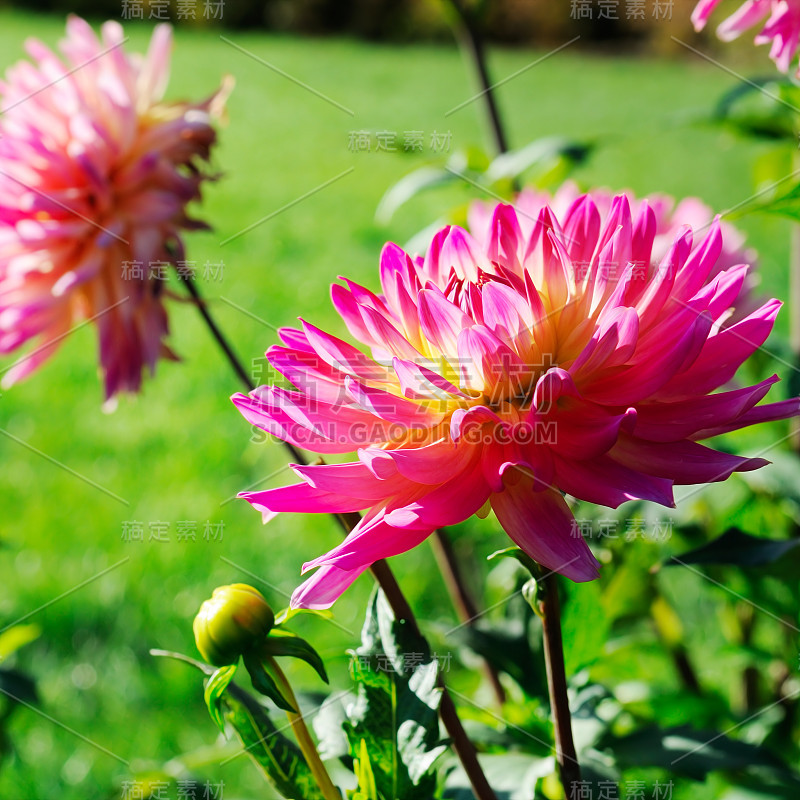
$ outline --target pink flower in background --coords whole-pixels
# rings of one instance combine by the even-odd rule
[[[99,39],[84,20],[71,16],[59,56],[34,39],[25,44],[33,63],[23,61],[10,68],[0,90],[0,352],[9,353],[28,343],[34,347],[5,373],[5,387],[28,375],[53,354],[75,324],[88,319],[98,328],[100,362],[107,400],[120,391],[138,391],[144,366],[152,372],[160,356],[173,357],[164,340],[168,332],[161,271],[184,258],[180,229],[206,227],[187,216],[186,204],[200,197],[201,182],[210,177],[202,170],[216,137],[212,122],[222,112],[227,86],[199,104],[162,101],[168,79],[171,30],[166,24],[155,28],[147,57],[125,54],[123,29],[116,22],[105,22]]]
[[[351,333],[370,354],[303,321],[301,329],[282,329],[283,344],[266,353],[273,367],[297,388],[261,386],[249,396],[235,394],[233,401],[249,422],[294,445],[323,454],[357,453],[357,461],[293,468],[302,481],[292,486],[243,494],[267,519],[281,511],[326,513],[367,512],[359,525],[341,544],[303,567],[317,572],[294,592],[294,607],[328,607],[374,561],[412,549],[437,528],[493,512],[510,538],[543,566],[581,582],[598,577],[598,563],[576,528],[563,493],[612,508],[635,498],[674,506],[673,485],[714,482],[768,463],[712,450],[698,441],[756,423],[800,414],[800,400],[758,406],[778,377],[774,376],[755,386],[712,392],[730,382],[741,363],[767,339],[781,303],[770,300],[734,324],[724,325],[745,283],[749,267],[743,264],[716,268],[725,251],[722,226],[716,221],[695,240],[689,226],[678,229],[657,261],[659,217],[647,201],[638,202],[635,216],[627,195],[611,199],[602,213],[591,196],[578,196],[558,214],[547,206],[536,206],[533,218],[507,205],[496,205],[476,238],[458,227],[446,227],[435,236],[424,257],[411,258],[395,244],[387,244],[381,257],[381,295],[350,281],[332,287],[333,302]]]
[[[800,45],[800,0],[747,0],[735,13],[723,21],[717,28],[717,36],[724,41],[731,41],[750,28],[766,20],[764,25],[755,38],[756,45],[771,43],[770,56],[781,72],[787,73]],[[694,9],[691,19],[697,32],[702,30],[720,0],[701,0]],[[800,69],[796,72],[800,77]]]

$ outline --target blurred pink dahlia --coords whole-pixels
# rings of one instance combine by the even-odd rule
[[[653,260],[659,220],[649,202],[641,201],[634,216],[627,195],[615,196],[603,214],[589,194],[575,198],[561,214],[540,206],[532,220],[509,205],[497,205],[478,239],[457,226],[439,231],[424,257],[411,258],[395,244],[387,244],[381,257],[381,295],[350,281],[332,287],[333,302],[352,335],[369,348],[370,355],[304,321],[301,329],[282,329],[283,345],[270,348],[267,359],[296,389],[262,385],[249,396],[235,395],[233,401],[249,422],[294,445],[324,454],[357,453],[352,463],[292,467],[302,482],[288,487],[242,494],[268,519],[277,512],[367,512],[357,528],[336,548],[303,566],[318,571],[295,591],[292,602],[297,607],[328,607],[373,561],[410,550],[436,529],[491,510],[512,540],[540,564],[579,582],[598,577],[598,563],[577,530],[564,494],[611,507],[636,498],[674,506],[673,485],[714,482],[768,463],[712,450],[697,441],[756,423],[800,414],[800,400],[757,405],[778,379],[776,375],[755,386],[712,393],[730,381],[740,364],[767,339],[781,303],[770,300],[734,324],[725,325],[748,274],[745,263],[714,272],[723,252],[723,233],[717,220],[696,244],[689,226],[680,228],[661,259]]]
[[[787,73],[800,45],[800,0],[747,0],[735,13],[723,21],[717,28],[717,36],[724,41],[731,41],[748,29],[766,19],[764,26],[754,38],[757,45],[771,43],[770,57],[781,72]],[[700,0],[694,10],[691,18],[696,31],[703,29],[720,0]],[[796,74],[800,77],[800,68]]]
[[[99,356],[107,400],[120,391],[138,391],[145,365],[152,372],[159,357],[172,355],[164,341],[169,329],[163,299],[163,269],[184,259],[180,230],[206,226],[187,217],[186,204],[200,197],[201,183],[210,176],[202,170],[216,137],[212,121],[221,114],[228,89],[226,85],[200,104],[162,101],[169,74],[170,26],[156,27],[146,57],[123,52],[124,32],[117,22],[105,22],[99,39],[85,21],[72,15],[58,56],[39,41],[29,40],[25,46],[34,63],[23,61],[10,68],[0,90],[0,352],[9,353],[30,342],[35,346],[5,372],[5,387],[28,375],[53,354],[76,322],[92,321],[99,331]]]

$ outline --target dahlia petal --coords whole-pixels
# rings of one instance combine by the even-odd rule
[[[519,483],[491,496],[491,505],[502,527],[515,543],[538,563],[550,571],[557,572],[577,582],[593,580],[599,577],[599,564],[582,537],[574,535],[574,518],[560,493],[553,489],[542,492],[534,492],[529,479],[523,479]]]
[[[616,445],[610,452],[610,456],[618,462],[635,470],[658,477],[670,478],[676,484],[710,483],[725,480],[735,472],[750,471],[766,465],[770,462],[760,458],[745,458],[723,453],[690,441],[668,442],[652,442],[639,439],[632,436],[621,435]]]
[[[743,32],[761,20],[770,10],[770,0],[747,0],[737,11],[719,25],[717,29],[717,36],[724,41],[730,41],[736,38]]]
[[[689,397],[709,392],[728,382],[734,375],[743,362],[757,349],[763,345],[772,329],[775,318],[782,304],[776,300],[771,300],[740,322],[709,337],[699,354],[692,364],[676,375],[658,391],[659,399]]]
[[[350,375],[364,381],[380,381],[386,378],[386,369],[366,356],[353,346],[336,337],[330,335],[301,319],[304,332],[311,346],[330,366],[345,374]]]
[[[512,206],[503,204],[497,204],[490,225],[488,240],[486,247],[489,260],[514,272],[519,272],[521,268],[520,259],[520,251],[523,240],[523,236],[516,213]]]
[[[575,199],[565,214],[563,226],[563,235],[570,258],[573,264],[588,268],[597,243],[601,225],[600,214],[595,204],[589,195],[582,195]]]
[[[472,320],[459,308],[447,299],[439,289],[433,286],[428,286],[419,293],[418,303],[421,329],[428,340],[434,344],[443,353],[457,353],[457,339],[460,332],[472,325]]]
[[[469,397],[452,383],[423,365],[395,358],[392,363],[404,396],[412,399],[431,400],[446,402],[452,397],[465,399]]]
[[[691,20],[696,32],[702,30],[714,9],[722,0],[700,0],[694,10],[691,16]]]
[[[743,415],[764,398],[771,386],[778,381],[778,376],[773,376],[755,386],[706,396],[694,397],[688,400],[662,403],[647,403],[637,406],[637,418],[634,432],[636,437],[653,441],[667,442],[687,438],[702,430],[733,425]]]
[[[324,513],[336,514],[361,511],[370,505],[370,501],[362,497],[356,498],[318,489],[306,483],[302,483],[279,488],[255,492],[242,492],[237,496],[246,500],[263,513],[270,517],[283,512]]]
[[[756,424],[787,419],[800,416],[800,398],[791,398],[786,400],[760,406],[751,409],[730,422],[713,426],[694,433],[692,438],[708,438]]]
[[[344,381],[348,393],[361,407],[380,419],[399,424],[412,429],[423,427],[427,428],[436,423],[442,417],[442,412],[437,412],[434,406],[406,399],[391,392],[369,387],[348,377]]]
[[[335,566],[340,569],[353,570],[370,565],[379,560],[404,553],[420,544],[429,536],[433,529],[406,529],[401,531],[387,524],[383,512],[379,512],[369,517],[364,517],[340,544],[327,553],[303,565],[303,573],[315,568],[327,566]]]
[[[487,268],[489,262],[477,242],[468,232],[454,225],[449,230],[442,244],[438,263],[448,271],[452,269],[459,278],[471,281],[477,280],[479,268]]]
[[[334,566],[324,566],[319,569],[308,579],[294,590],[290,602],[290,607],[294,609],[311,609],[320,610],[329,608],[354,581],[367,569],[369,565],[365,565],[356,569],[350,570],[340,569]]]
[[[481,469],[478,447],[473,449],[472,459],[459,474],[411,502],[390,511],[386,516],[386,522],[392,527],[407,530],[424,530],[429,533],[436,528],[456,524],[462,521],[478,511],[488,501],[491,491]]]
[[[632,500],[645,500],[655,502],[667,507],[675,507],[671,480],[652,476],[624,466],[605,454],[590,460],[580,461],[555,457],[555,480],[560,487],[569,494],[578,499],[614,508],[625,502]]]

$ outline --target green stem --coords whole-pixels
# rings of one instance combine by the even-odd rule
[[[545,661],[549,696],[553,720],[557,762],[562,785],[567,798],[573,797],[575,787],[581,780],[581,773],[571,727],[571,714],[569,705],[563,647],[557,577],[554,573],[550,573],[543,578],[544,595],[541,605]]]
[[[287,711],[287,716],[299,746],[316,782],[327,800],[342,800],[342,795],[333,783],[320,757],[315,744],[305,724],[302,714]],[[295,708],[299,709],[299,705],[291,687],[285,675],[274,658],[269,656],[268,660],[270,669],[277,681],[282,693]]]

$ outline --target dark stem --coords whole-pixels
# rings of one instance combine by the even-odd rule
[[[544,587],[544,598],[541,603],[545,660],[549,696],[553,720],[557,762],[562,785],[567,798],[574,796],[574,789],[577,783],[581,781],[581,773],[572,733],[563,648],[557,575],[549,573],[542,580]]]
[[[454,749],[471,784],[477,800],[497,800],[482,770],[474,747],[466,734],[454,704],[440,676],[439,681],[443,690],[440,708],[440,716],[451,738]],[[405,621],[421,636],[418,624],[410,606],[387,562],[382,560],[372,564],[371,571],[386,596],[396,618]],[[181,276],[214,337],[248,392],[255,388],[249,376],[211,316],[193,281],[189,278]],[[332,514],[347,536],[362,519],[359,513]],[[294,464],[308,464],[307,459],[289,442],[281,442],[289,451]]]
[[[478,23],[473,13],[464,6],[461,0],[452,0],[452,4],[458,13],[461,21],[458,33],[462,46],[475,66],[490,125],[495,146],[498,153],[502,154],[508,151],[508,144],[504,128],[501,119],[488,69],[485,50]]]
[[[193,279],[187,275],[179,275],[186,286],[207,326],[226,357],[228,361],[248,392],[252,391],[256,388],[254,383],[234,352],[209,312],[205,302],[201,297]]]
[[[481,614],[475,601],[467,587],[451,541],[446,531],[438,528],[430,539],[434,554],[459,619],[464,624],[472,626]],[[497,673],[490,663],[485,658],[482,662],[485,675],[491,686],[498,704],[502,705],[506,699],[506,694]]]
[[[794,357],[795,365],[800,368],[800,225],[793,221],[790,233],[790,264],[789,287],[789,300],[788,304],[790,333],[790,344]],[[793,435],[790,442],[795,453],[800,454],[800,422],[797,418],[793,418],[790,423]]]

